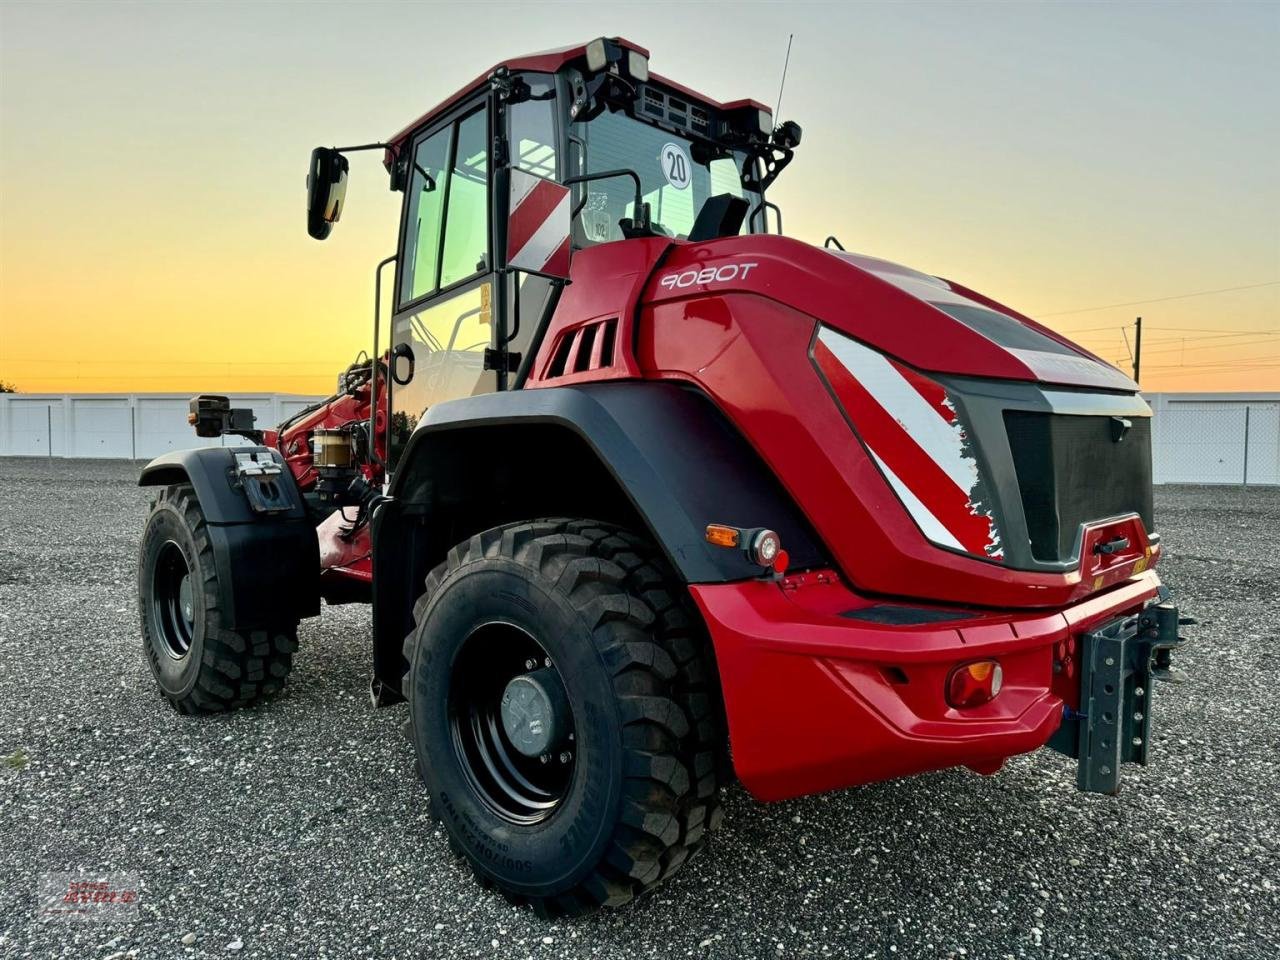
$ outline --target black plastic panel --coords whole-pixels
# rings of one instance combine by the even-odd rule
[[[1080,416],[1009,410],[1004,416],[1033,555],[1038,560],[1056,561],[1074,558],[1081,524],[1137,512],[1149,532],[1154,529],[1149,418],[1126,418],[1122,439],[1116,440],[1118,418],[1106,416]]]
[[[711,523],[775,529],[790,556],[793,570],[824,564],[825,553],[807,521],[758,454],[704,395],[670,383],[604,383],[486,394],[432,406],[411,439],[389,493],[399,500],[426,508],[437,528],[454,516],[482,505],[485,509],[469,530],[459,529],[457,539],[509,520],[552,515],[587,516],[624,522],[624,517],[599,515],[591,500],[582,496],[581,476],[590,475],[589,489],[614,488],[624,497],[629,511],[641,521],[687,583],[710,583],[749,579],[763,572],[741,552],[708,545],[704,529]],[[560,503],[560,490],[575,491],[575,502]],[[476,476],[469,465],[485,463],[484,476]],[[511,482],[496,483],[504,471],[514,473]],[[575,455],[570,440],[588,454]],[[375,564],[381,550],[375,543]]]
[[[308,514],[302,496],[287,467],[273,477],[281,500],[288,506],[274,513],[254,512],[235,471],[235,453],[267,453],[283,467],[279,454],[264,447],[211,448],[174,451],[155,459],[142,470],[139,486],[158,486],[191,483],[206,519],[206,529],[218,574],[219,608],[228,627],[242,631],[266,627],[319,614],[319,554],[316,530]]]
[[[878,604],[873,606],[845,611],[840,615],[847,619],[888,625],[903,626],[939,623],[971,619],[978,615],[965,611],[883,604]]]

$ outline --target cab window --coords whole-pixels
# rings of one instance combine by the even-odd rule
[[[548,74],[524,74],[522,78],[528,89],[526,97],[508,107],[510,127],[509,140],[513,165],[536,175],[549,179],[557,179],[557,158],[555,126],[555,92],[554,79]]]
[[[663,235],[686,238],[708,197],[724,194],[745,198],[753,208],[760,202],[759,194],[743,186],[743,172],[751,161],[741,150],[713,150],[622,112],[605,111],[588,121],[571,125],[572,173],[588,173],[630,169],[641,179],[641,197],[650,207],[652,226]],[[627,178],[618,177],[586,183],[583,206],[573,225],[575,245],[581,246],[623,239],[619,219],[634,217],[634,183]]]
[[[488,213],[487,114],[482,111],[472,114],[460,122],[457,127],[455,157],[447,187],[447,212],[445,220],[445,240],[440,281],[440,287],[446,287],[479,273],[487,272],[489,217]]]
[[[488,151],[487,113],[482,108],[416,142],[406,202],[404,253],[402,259],[399,303],[408,304],[489,270]]]
[[[420,142],[414,152],[406,218],[407,229],[400,302],[415,300],[437,289],[441,228],[443,224],[445,173],[451,146],[453,127],[446,127]]]

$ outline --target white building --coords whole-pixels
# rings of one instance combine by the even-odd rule
[[[187,421],[189,394],[18,394],[0,394],[0,456],[43,456],[147,460],[171,450],[201,446],[236,445],[245,443],[239,438],[198,439]],[[285,394],[228,394],[234,407],[250,407],[255,412],[257,429],[270,428],[320,398]]]

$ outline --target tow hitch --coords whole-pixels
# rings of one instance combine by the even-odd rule
[[[1078,760],[1077,784],[1080,790],[1114,795],[1119,791],[1120,763],[1148,764],[1152,718],[1152,680],[1180,681],[1171,666],[1172,651],[1186,642],[1176,634],[1179,626],[1195,623],[1189,618],[1180,618],[1175,604],[1163,600],[1136,614],[1120,618],[1082,636],[1080,713],[1066,708],[1063,724],[1048,746]]]

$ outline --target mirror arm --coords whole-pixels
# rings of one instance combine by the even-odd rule
[[[393,149],[393,145],[388,143],[377,142],[367,144],[343,147],[334,147],[332,149],[339,153],[345,153],[381,149],[386,150]]]

